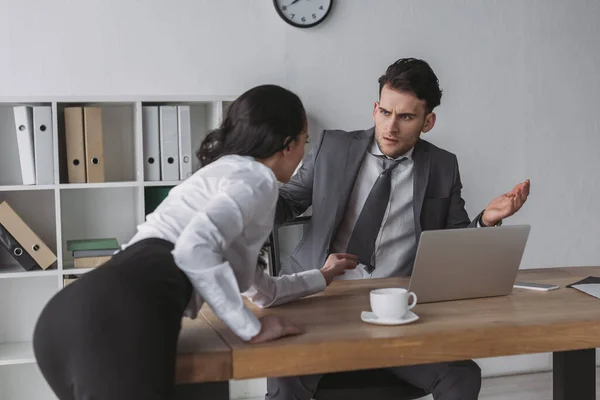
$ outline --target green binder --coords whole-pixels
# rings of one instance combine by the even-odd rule
[[[156,186],[154,187],[146,187],[145,190],[144,200],[145,204],[145,215],[152,213],[158,206],[167,196],[169,192],[174,186]]]

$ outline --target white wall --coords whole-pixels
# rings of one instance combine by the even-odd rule
[[[532,194],[527,206],[510,223],[528,222],[534,226],[522,266],[526,267],[598,264],[600,250],[593,238],[600,236],[596,203],[600,193],[599,166],[600,131],[596,113],[600,99],[600,51],[598,46],[600,2],[593,0],[563,1],[553,0],[455,1],[339,0],[328,22],[309,31],[289,27],[280,20],[270,1],[244,0],[146,0],[30,1],[0,0],[0,96],[55,95],[131,95],[237,94],[256,84],[270,82],[285,85],[301,95],[310,113],[313,133],[324,127],[354,129],[370,127],[372,103],[377,97],[377,77],[398,57],[411,56],[427,58],[439,76],[444,95],[436,128],[425,137],[459,154],[468,209],[474,215],[491,199],[524,178],[532,178]]]
[[[597,114],[600,101],[600,23],[600,1],[517,0],[487,1],[338,0],[330,19],[316,29],[300,30],[283,24],[270,1],[244,0],[90,0],[86,1],[0,0],[0,96],[5,98],[39,95],[84,95],[111,96],[209,94],[237,94],[259,83],[280,83],[300,94],[310,113],[312,134],[323,128],[363,129],[371,125],[372,102],[377,99],[377,77],[397,58],[411,56],[426,58],[439,76],[444,93],[436,127],[426,138],[458,154],[468,209],[473,216],[493,198],[527,177],[532,180],[531,197],[524,209],[506,223],[531,223],[532,231],[523,262],[523,268],[569,265],[599,265],[600,212],[597,206],[600,195],[600,156],[600,129]],[[514,369],[516,362],[485,363],[487,373]],[[534,368],[549,366],[548,356],[529,359]]]

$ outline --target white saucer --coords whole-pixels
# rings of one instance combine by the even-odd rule
[[[374,324],[383,325],[396,325],[407,324],[415,321],[419,319],[419,316],[411,311],[408,311],[403,318],[397,319],[380,319],[372,312],[366,311],[361,312],[361,320],[365,322]]]

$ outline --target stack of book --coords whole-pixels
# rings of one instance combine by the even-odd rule
[[[24,269],[28,271],[39,269],[46,269],[56,262],[57,257],[50,249],[33,231],[13,209],[5,200],[0,205],[0,247],[3,247],[11,255],[15,262]]]
[[[113,254],[119,250],[119,245],[116,238],[93,238],[89,239],[85,239],[71,240],[67,241],[67,250],[72,252],[75,268],[94,268],[99,266],[110,260]]]

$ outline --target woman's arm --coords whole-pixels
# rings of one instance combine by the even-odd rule
[[[257,318],[245,307],[235,275],[231,265],[223,256],[225,249],[229,247],[234,240],[240,236],[250,220],[266,212],[265,208],[272,207],[278,189],[271,183],[266,180],[256,183],[240,181],[230,184],[220,193],[211,199],[204,209],[196,214],[182,232],[176,243],[173,252],[175,261],[189,279],[194,288],[210,306],[217,316],[232,329],[234,333],[244,340],[249,340],[260,332],[261,325]]]
[[[358,262],[356,257],[348,254],[339,253],[330,255],[321,269],[315,269],[289,275],[285,275],[278,277],[273,277],[269,275],[260,267],[256,267],[253,284],[243,295],[260,307],[269,307],[285,303],[323,291],[333,280],[335,276],[342,275],[346,269],[354,269]]]

